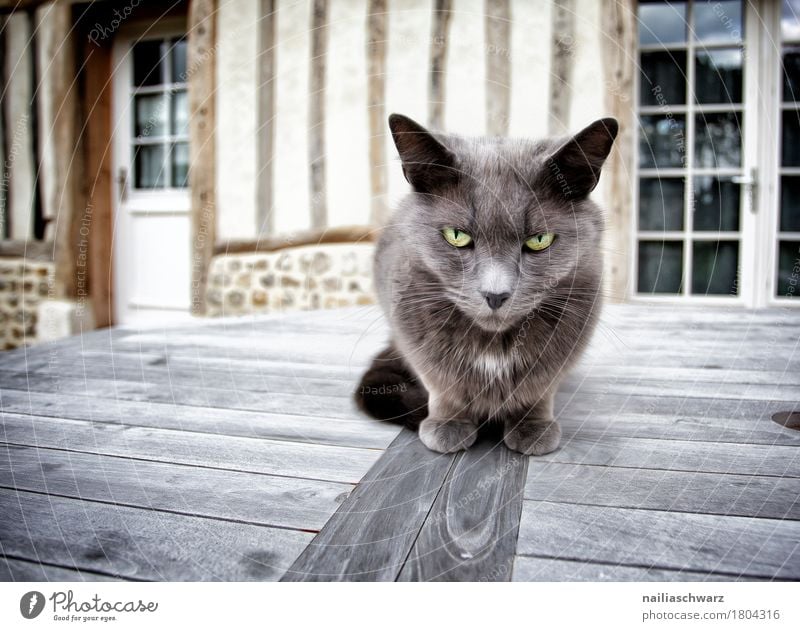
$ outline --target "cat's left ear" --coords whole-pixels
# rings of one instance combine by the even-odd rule
[[[613,118],[605,118],[594,122],[576,134],[545,161],[546,179],[555,189],[567,199],[576,200],[586,197],[596,186],[599,180],[601,169],[610,151],[619,129],[618,121]]]

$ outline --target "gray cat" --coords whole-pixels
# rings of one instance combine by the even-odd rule
[[[596,324],[601,305],[602,245],[603,218],[600,208],[587,197],[595,187],[618,130],[615,119],[600,119],[569,139],[549,139],[536,142],[503,138],[466,138],[430,132],[405,116],[392,114],[389,124],[405,175],[413,190],[399,205],[378,241],[375,258],[375,280],[380,303],[392,329],[391,345],[375,358],[355,395],[360,408],[379,419],[401,422],[419,430],[420,439],[432,451],[447,453],[469,448],[483,424],[502,424],[504,442],[510,449],[529,455],[547,454],[558,447],[561,433],[553,413],[553,399],[559,383],[584,350]]]

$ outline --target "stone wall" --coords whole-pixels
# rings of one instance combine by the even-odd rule
[[[0,344],[4,350],[35,342],[37,323],[37,312],[39,304],[47,298],[54,281],[54,265],[50,262],[33,261],[20,258],[0,258]]]
[[[290,248],[271,253],[218,255],[211,261],[206,298],[206,315],[213,317],[298,309],[302,310],[373,304],[372,267],[374,244],[335,244]]]

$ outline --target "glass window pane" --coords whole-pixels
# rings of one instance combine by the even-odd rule
[[[134,86],[139,87],[157,85],[162,83],[161,72],[161,61],[162,53],[160,40],[146,40],[135,44],[133,48],[133,72]]]
[[[148,94],[135,96],[135,135],[142,138],[163,136],[166,132],[167,114],[164,94]]]
[[[187,43],[185,37],[177,40],[173,40],[171,55],[171,74],[170,81],[174,83],[186,82],[186,71]]]
[[[684,180],[679,178],[642,178],[640,182],[639,201],[639,230],[648,231],[662,231],[667,230],[674,231],[683,229],[684,189]]]
[[[707,295],[738,295],[738,241],[694,241],[693,247],[692,294]]]
[[[179,188],[187,188],[189,159],[188,143],[177,143],[173,145],[171,152],[172,178],[172,186]]]
[[[713,103],[740,103],[742,99],[742,49],[719,49],[696,53],[695,97],[697,102],[702,104]]]
[[[735,184],[729,179],[721,179],[714,177],[705,177],[699,176],[694,178],[694,206],[693,229],[699,231],[735,231],[739,230],[740,199],[741,185]]]
[[[188,101],[187,92],[184,90],[175,92],[171,94],[171,133],[174,135],[188,135]]]
[[[800,176],[782,176],[781,181],[781,207],[780,230],[788,232],[800,232]]]
[[[664,51],[662,52],[645,52],[641,54],[640,95],[641,105],[686,104],[686,51],[678,51],[670,52]]]
[[[743,35],[742,24],[742,4],[740,0],[729,0],[725,1],[711,0],[695,2],[693,6],[694,38],[699,41],[740,41]]]
[[[776,295],[779,297],[797,298],[800,291],[800,241],[781,241],[779,245],[778,268],[778,273],[776,291]]]
[[[134,163],[135,179],[135,187],[141,189],[163,188],[165,175],[164,170],[164,149],[162,145],[143,145],[135,147]]]
[[[783,93],[782,100],[785,102],[795,102],[800,101],[800,46],[784,47],[783,60],[783,69],[784,73],[783,86]]]
[[[640,138],[639,142],[640,168],[655,168],[682,167],[684,163],[685,151],[685,117],[681,115],[668,116],[656,115],[642,115],[641,119]]]
[[[800,166],[800,110],[785,110],[783,114],[782,153],[782,166]]]
[[[739,167],[741,160],[741,134],[739,115],[733,111],[732,112],[718,113],[696,114],[695,158],[696,166],[701,168],[728,167]]]
[[[644,45],[653,44],[679,43],[686,41],[686,2],[646,2],[640,1],[638,8],[639,34],[639,42]]]
[[[682,262],[683,243],[679,241],[640,241],[638,256],[638,293],[657,293],[678,294],[681,290]]]
[[[781,22],[782,34],[783,40],[796,40],[800,39],[800,0],[783,0],[782,17]]]

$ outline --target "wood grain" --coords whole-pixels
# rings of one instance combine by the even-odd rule
[[[276,580],[313,537],[310,533],[171,514],[24,492],[0,489],[0,529],[3,533],[3,553],[14,558],[57,564],[67,568],[102,573],[113,577],[141,580]]]
[[[800,576],[800,522],[757,518],[692,514],[531,501],[526,500],[523,505],[517,554],[624,565],[650,566],[679,571],[718,572],[736,575],[797,580]]]
[[[434,453],[427,450],[412,431],[404,430],[352,493],[281,580],[286,581],[364,581],[395,580],[400,572],[449,470],[454,457]]]
[[[527,458],[509,451],[503,444],[486,439],[457,457],[438,496],[400,575],[399,580],[418,581],[510,581],[522,502],[522,491],[526,475]]]

